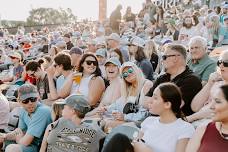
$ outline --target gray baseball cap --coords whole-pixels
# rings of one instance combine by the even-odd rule
[[[35,86],[31,84],[25,84],[21,86],[18,90],[18,97],[20,101],[22,101],[32,97],[36,98],[39,97],[39,94],[37,89],[36,86]]]
[[[119,67],[117,68],[120,68],[121,64],[118,58],[116,57],[112,57],[108,59],[105,64],[106,65],[109,63],[111,63]]]
[[[65,103],[64,104],[69,106],[76,110],[82,114],[84,115],[91,110],[91,108],[89,104],[87,99],[86,99],[84,95],[73,95],[69,96],[69,97],[65,99]]]

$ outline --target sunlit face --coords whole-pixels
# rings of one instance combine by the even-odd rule
[[[188,18],[190,17],[186,18],[184,22],[185,22],[186,25],[190,26],[192,23],[192,18]]]
[[[81,59],[82,55],[73,53],[72,55],[71,53],[71,65],[76,66],[78,66]]]
[[[165,104],[168,104],[166,103],[165,103],[162,97],[161,98],[161,93],[159,88],[156,88],[153,93],[153,96],[147,100],[149,100],[149,112],[153,114],[160,115],[162,114],[165,109]]]
[[[189,49],[191,56],[192,59],[199,59],[203,58],[203,57],[206,53],[206,49],[205,51],[206,47],[205,49],[199,42],[195,42],[191,44]]]
[[[106,58],[102,56],[98,55],[97,54],[97,58],[99,65],[104,65],[106,60]]]
[[[226,81],[228,81],[228,67],[224,66],[224,64],[220,64],[219,66],[219,70],[223,79]],[[224,62],[228,62],[228,53],[223,53],[225,54],[222,54],[220,58],[219,59],[219,60]]]
[[[170,70],[176,66],[175,60],[180,57],[180,53],[179,55],[177,52],[170,49],[166,49],[164,52],[164,56],[166,56],[168,57],[164,60],[163,58],[162,62],[164,66],[166,72],[170,72],[168,71]]]
[[[119,68],[115,65],[111,63],[107,63],[105,66],[106,74],[108,79],[111,78],[116,78],[119,74]]]
[[[29,101],[29,102],[25,104],[25,103],[22,102],[24,101],[20,101],[21,106],[30,114],[34,112],[36,109],[37,105],[37,101],[35,102],[33,102]]]
[[[75,113],[74,109],[67,105],[64,105],[64,107],[62,111],[62,117],[69,120],[73,118],[72,117]]]
[[[213,121],[228,122],[228,102],[224,97],[224,95],[221,89],[218,89],[215,94],[214,94],[211,108],[214,110],[214,114],[212,118]]]
[[[98,65],[98,63],[95,59],[94,57],[90,56],[88,56],[85,60],[82,65],[83,69],[83,72],[90,74],[94,73],[95,72]],[[88,63],[91,62],[92,62],[92,64]]]
[[[136,71],[133,71],[135,70],[131,67],[125,67],[122,72],[122,77],[126,72],[127,75],[128,76],[123,79],[129,83],[132,83],[136,81]],[[131,71],[133,72],[130,72]]]

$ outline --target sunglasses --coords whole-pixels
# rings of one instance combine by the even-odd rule
[[[131,68],[130,67],[127,71],[122,73],[122,77],[125,78],[127,78],[129,75],[130,74],[134,72],[135,71]]]
[[[176,54],[177,55],[172,54],[174,55],[162,55],[162,60],[166,60],[167,58],[177,56],[181,56]]]
[[[92,61],[88,60],[86,61],[85,61],[87,65],[91,65],[92,64],[96,66],[98,65],[97,61]]]
[[[218,60],[217,62],[217,66],[220,66],[222,63],[224,67],[228,67],[228,61],[226,61]]]
[[[58,65],[59,64],[56,64],[52,65],[56,68]]]
[[[32,103],[37,101],[37,98],[33,97],[29,97],[31,98],[28,98],[22,101],[23,104],[28,104],[30,100]]]
[[[16,57],[10,56],[11,59],[18,59]]]

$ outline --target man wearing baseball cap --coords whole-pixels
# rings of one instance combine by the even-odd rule
[[[20,112],[19,119],[19,124],[17,129],[16,129],[12,132],[0,136],[0,141],[5,142],[6,147],[5,152],[38,152],[43,136],[45,130],[48,124],[52,123],[50,108],[44,105],[39,102],[39,94],[36,87],[34,85],[30,84],[23,84],[18,90],[18,98],[19,102],[23,108]]]
[[[97,124],[98,123],[94,123],[82,120],[85,116],[85,114],[91,110],[91,108],[86,98],[82,95],[72,95],[65,99],[64,105],[65,103],[64,108],[62,112],[62,118],[59,119],[57,123],[53,123],[54,125],[47,138],[48,148],[47,146],[48,151],[53,152],[63,152],[76,151],[80,151],[83,149],[84,151],[93,152],[98,152],[99,150],[99,143],[101,139],[105,137],[105,133],[101,130]]]
[[[221,27],[219,31],[219,38],[218,45],[228,45],[228,15],[227,15],[222,19],[224,19],[224,23]]]

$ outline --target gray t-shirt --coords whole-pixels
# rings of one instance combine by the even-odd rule
[[[54,125],[52,130],[51,130],[47,139],[48,146],[47,148],[47,152],[98,152],[99,150],[99,143],[101,139],[105,137],[105,133],[96,125],[92,124],[88,124],[83,122],[79,126],[75,125],[72,121],[64,119],[65,118],[60,118],[56,124]]]

